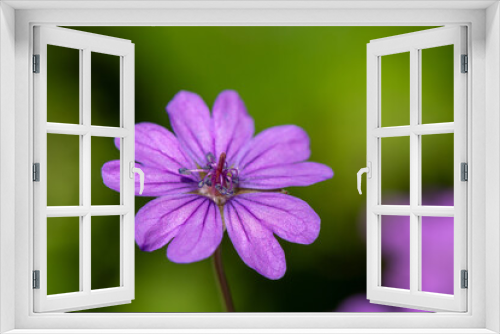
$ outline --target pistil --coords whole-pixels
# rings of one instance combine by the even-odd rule
[[[216,162],[213,153],[206,154],[207,164],[200,168],[194,169],[180,168],[179,173],[183,175],[190,175],[194,173],[198,173],[201,179],[198,183],[198,187],[200,188],[200,192],[213,198],[215,202],[225,201],[224,197],[233,195],[235,186],[238,182],[238,168],[230,168],[226,160],[226,155],[223,151]]]

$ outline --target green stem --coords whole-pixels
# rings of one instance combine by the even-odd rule
[[[220,294],[223,300],[226,312],[235,312],[234,306],[231,294],[223,266],[221,252],[221,245],[219,245],[212,257],[212,261],[217,280]]]

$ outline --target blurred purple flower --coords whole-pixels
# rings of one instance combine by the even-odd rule
[[[445,217],[422,217],[422,291],[448,294],[453,294],[453,218]],[[382,277],[382,286],[405,289],[409,289],[410,256],[409,251],[410,237],[410,230],[409,217],[397,216],[383,216],[382,221],[382,251],[384,262]],[[337,307],[336,312],[413,312],[416,310],[372,304],[366,299],[366,295],[356,294],[347,298]],[[453,191],[441,191],[433,194],[427,198],[435,205],[442,206],[453,206]]]
[[[360,294],[351,295],[340,303],[340,304],[335,310],[335,312],[394,312],[394,309],[398,309],[396,307],[384,306],[386,305],[373,304],[366,298],[366,294]]]
[[[175,135],[161,126],[151,123],[136,123],[136,139],[135,148],[137,165],[145,172],[145,184],[143,196],[158,196],[139,210],[136,217],[136,241],[142,251],[153,251],[168,244],[167,257],[173,262],[188,263],[202,260],[211,256],[221,242],[225,228],[241,259],[250,267],[267,278],[280,279],[287,270],[284,253],[274,234],[288,241],[303,244],[310,244],[317,238],[320,228],[320,218],[306,202],[288,195],[282,188],[293,186],[306,186],[332,178],[333,172],[327,165],[306,161],[310,155],[308,134],[299,127],[292,125],[277,126],[266,130],[254,137],[254,123],[238,94],[233,91],[224,91],[217,97],[210,116],[210,110],[197,94],[181,90],[166,107]],[[120,162],[116,160],[105,163],[102,169],[103,181],[109,188],[120,191]],[[140,185],[136,178],[136,196]],[[116,139],[115,144],[119,148],[120,141]]]

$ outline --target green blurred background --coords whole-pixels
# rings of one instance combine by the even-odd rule
[[[366,165],[366,46],[370,40],[422,30],[430,27],[70,27],[84,31],[131,40],[135,45],[135,122],[153,122],[170,128],[165,106],[179,90],[187,90],[198,93],[210,107],[219,93],[226,88],[238,91],[255,121],[256,133],[275,125],[294,124],[304,127],[311,139],[311,160],[330,165],[336,174],[333,179],[309,187],[289,189],[290,193],[308,202],[322,218],[322,228],[317,241],[307,246],[280,241],[287,258],[287,274],[279,281],[270,281],[244,265],[225,234],[222,246],[223,258],[237,312],[310,312],[333,311],[346,296],[365,291],[364,193],[361,197],[356,190],[355,172]],[[164,248],[151,253],[143,252],[136,246],[135,279],[135,300],[130,304],[91,310],[110,312],[217,312],[222,310],[210,261],[178,265],[167,260]],[[79,253],[78,218],[48,218],[48,294],[78,291]],[[78,51],[49,45],[48,58],[48,122],[79,123]],[[453,74],[451,64],[452,46],[423,50],[422,61],[422,123],[453,122]],[[48,135],[48,205],[79,205],[79,140],[77,136]],[[409,55],[404,53],[382,57],[382,126],[409,125]],[[92,217],[92,289],[119,286],[119,217]],[[119,126],[119,61],[117,57],[92,53],[92,125]],[[427,193],[452,186],[453,135],[433,135],[423,138],[423,203]],[[386,205],[395,192],[404,202],[409,190],[409,137],[383,139],[382,202]],[[92,205],[119,204],[120,196],[103,185],[100,170],[104,162],[120,158],[111,138],[92,138]],[[136,197],[136,211],[152,199]]]

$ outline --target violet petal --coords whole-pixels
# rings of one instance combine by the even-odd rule
[[[179,175],[178,172],[174,172],[141,165],[136,163],[135,166],[141,169],[145,173],[144,190],[142,194],[139,194],[140,186],[139,175],[135,174],[135,196],[149,196],[154,197],[174,193],[186,193],[198,189],[197,182],[183,175]],[[104,164],[101,171],[104,183],[106,186],[116,191],[120,191],[120,160],[113,160]]]
[[[307,133],[299,127],[294,125],[284,125],[270,128],[260,133],[255,137],[242,149],[234,164],[240,169],[240,175],[242,176],[255,170],[286,164],[301,162],[308,159],[310,154],[309,143],[309,139]]]
[[[167,256],[172,262],[181,263],[189,263],[202,260],[212,255],[221,242],[223,235],[222,221],[220,211],[216,204],[208,198],[204,200],[198,200],[199,206],[186,221],[172,241],[169,245],[167,251]]]
[[[305,244],[310,244],[318,237],[320,229],[320,218],[316,212],[310,207],[308,203],[296,197],[279,193],[248,193],[234,197],[230,202],[236,202],[250,212],[251,218],[280,237],[290,242]]]
[[[209,110],[202,98],[194,93],[184,91],[180,91],[168,104],[166,108],[169,116],[172,127],[183,148],[198,165],[202,166],[206,164],[206,154],[210,152],[214,152],[214,142],[212,124]]]
[[[251,268],[255,270],[260,274],[270,279],[278,279],[282,277],[286,270],[285,253],[271,231],[260,222],[252,213],[249,208],[241,204],[233,199],[224,205],[224,216],[228,234],[236,250],[243,261]]]
[[[219,157],[222,152],[225,152],[229,163],[233,162],[241,148],[250,141],[254,133],[254,124],[253,119],[248,115],[244,103],[236,91],[226,90],[219,94],[214,104],[212,112],[215,138],[215,156]]]
[[[307,186],[329,179],[333,177],[333,172],[330,167],[323,164],[312,162],[302,162],[300,163],[281,165],[259,169],[248,172],[245,169],[240,175],[240,181],[239,186],[243,188],[262,189],[276,189],[294,186]]]
[[[163,196],[149,202],[137,212],[135,222],[135,235],[136,241],[141,250],[146,251],[152,251],[162,247],[168,243],[172,238],[178,235],[183,229],[183,225],[193,223],[192,218],[197,212],[209,199],[205,197],[194,194],[181,194],[179,195],[169,195]]]
[[[143,165],[163,169],[167,169],[173,171],[178,171],[178,169],[184,167],[194,169],[195,165],[191,159],[185,155],[181,147],[177,138],[170,131],[163,127],[153,123],[143,122],[135,125],[135,160],[142,163]],[[114,142],[118,149],[120,148],[120,141],[117,137]]]

